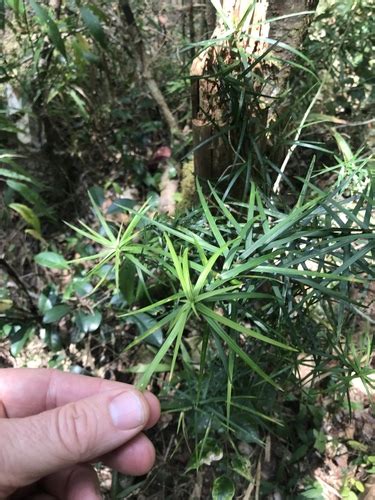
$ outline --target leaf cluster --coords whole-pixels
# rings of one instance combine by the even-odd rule
[[[282,211],[265,198],[253,183],[247,203],[224,202],[218,192],[209,185],[207,194],[198,183],[200,206],[172,221],[151,215],[147,204],[138,210],[120,207],[131,216],[125,228],[107,221],[93,200],[93,209],[100,226],[99,232],[82,223],[80,227],[72,227],[80,237],[91,241],[94,246],[90,254],[70,262],[71,266],[90,266],[88,277],[94,285],[89,294],[99,294],[102,288],[109,289],[117,297],[122,297],[118,311],[120,321],[149,317],[151,321],[126,349],[131,349],[152,339],[151,344],[158,345],[153,360],[145,367],[138,385],[144,389],[164,361],[172,379],[174,372],[178,378],[182,366],[195,367],[200,386],[207,375],[208,366],[212,359],[220,360],[227,377],[226,408],[230,416],[237,366],[245,366],[253,386],[269,384],[275,389],[285,388],[285,369],[289,383],[293,378],[293,368],[298,364],[301,353],[306,357],[313,356],[315,366],[313,378],[329,370],[333,360],[339,360],[343,371],[361,375],[363,371],[356,358],[341,350],[340,345],[345,336],[344,326],[347,320],[362,305],[351,299],[350,290],[353,285],[364,286],[373,275],[374,244],[371,187],[360,196],[349,199],[341,198],[342,187],[327,195],[307,181],[296,206],[287,212]],[[196,352],[189,347],[193,331],[198,333]],[[54,263],[41,258],[39,263],[54,267]],[[154,343],[156,331],[163,342]],[[162,298],[157,299],[157,290],[162,290]]]

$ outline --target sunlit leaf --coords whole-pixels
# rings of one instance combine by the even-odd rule
[[[31,208],[25,205],[17,203],[13,203],[9,205],[10,208],[15,211],[23,218],[25,222],[29,225],[40,235],[41,231],[41,226],[39,218]]]
[[[226,476],[222,476],[215,479],[213,486],[212,495],[212,500],[232,500],[235,494],[235,486],[232,480]]]

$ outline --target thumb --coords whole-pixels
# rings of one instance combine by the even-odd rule
[[[0,469],[2,473],[0,480],[0,489],[17,488],[30,484],[52,473],[78,463],[91,461],[121,446],[138,434],[146,425],[149,419],[150,410],[147,401],[138,391],[132,390],[124,391],[112,390],[26,418],[0,419]]]

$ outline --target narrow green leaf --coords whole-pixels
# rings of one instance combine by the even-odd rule
[[[169,226],[156,220],[143,215],[142,218],[147,220],[151,224],[163,231],[191,244],[194,245],[198,242],[201,247],[206,250],[211,252],[215,252],[218,248],[207,242],[197,235],[189,231],[184,228],[180,228],[176,229]],[[129,209],[129,212],[135,213],[135,212]]]
[[[18,193],[29,203],[35,206],[35,210],[43,210],[43,212],[47,212],[48,208],[42,198],[36,190],[31,188],[30,186],[25,183],[12,180],[7,180],[7,184],[10,188]]]
[[[233,387],[233,379],[235,362],[235,358],[234,351],[230,350],[228,354],[228,364],[227,383],[226,406],[226,414],[227,420],[228,426],[230,422],[231,410],[232,395]]]
[[[198,180],[197,179],[196,186],[200,201],[202,207],[209,225],[214,236],[220,247],[223,247],[226,243],[220,232],[218,228],[215,220],[209,208],[204,195],[202,189]]]
[[[351,163],[355,158],[355,157],[348,143],[340,133],[335,129],[331,129],[332,134],[334,137],[341,152],[345,162],[347,163]]]
[[[13,210],[16,211],[24,220],[27,224],[31,226],[40,236],[41,233],[41,226],[39,218],[31,208],[25,205],[17,203],[13,203],[8,206]]]
[[[237,30],[241,30],[245,25],[250,23],[252,19],[252,15],[255,7],[256,0],[252,0],[247,8],[244,14],[240,20],[239,21],[236,27]]]
[[[266,37],[251,35],[249,35],[250,38],[257,41],[262,41],[268,43],[266,44],[271,44],[288,51],[294,55],[304,60],[309,66],[313,66],[313,64],[312,60],[307,57],[303,52],[297,49],[292,46],[278,40]],[[284,63],[288,62],[284,58]]]
[[[26,182],[33,183],[33,180],[29,177],[23,174],[4,168],[0,168],[0,176],[4,176],[3,177],[12,179]],[[0,160],[1,162],[1,157]]]
[[[273,301],[276,299],[274,295],[267,294],[248,292],[232,292],[228,293],[220,293],[214,296],[210,296],[208,293],[206,297],[202,298],[203,294],[195,301],[198,302],[201,300],[208,303],[213,302],[224,301],[228,301],[229,303],[233,303],[239,300],[246,299],[247,302],[250,299],[258,300],[261,299],[265,299],[269,301]],[[220,290],[216,291],[220,292]]]
[[[199,295],[202,289],[206,283],[206,281],[213,268],[213,267],[217,260],[223,252],[226,247],[227,249],[227,245],[225,245],[224,248],[221,248],[210,257],[210,258],[199,277],[194,287],[194,296]]]
[[[252,228],[254,219],[255,209],[255,199],[257,190],[256,186],[254,182],[251,182],[251,186],[248,205],[247,212],[247,224],[251,223],[249,230],[250,230],[247,236],[245,247],[246,251],[247,250],[252,247],[251,246],[253,242],[253,233]],[[247,230],[246,233],[247,235]]]
[[[75,232],[82,236],[99,244],[105,247],[112,247],[113,243],[112,241],[99,234],[84,223],[80,221],[80,223],[84,229],[81,228],[73,225],[67,222],[64,223],[69,227]]]
[[[214,300],[221,300],[216,298],[219,296],[224,295],[227,293],[231,296],[233,296],[229,293],[235,291],[233,290],[238,290],[238,288],[242,285],[232,285],[234,286],[225,287],[215,290],[210,290],[206,292],[195,297],[195,301],[197,302],[211,299]],[[222,282],[220,282],[219,286],[221,286]]]
[[[40,232],[34,229],[27,229],[26,228],[25,233],[31,236],[37,240],[40,240],[38,241],[43,242],[44,241],[42,236]]]
[[[88,193],[89,197],[92,204],[93,210],[98,220],[102,226],[110,241],[115,245],[117,245],[117,239],[113,232],[109,226],[100,210],[94,200],[90,192]]]
[[[125,369],[124,372],[127,373],[138,374],[142,374],[146,371],[148,367],[148,363],[140,363],[130,368]],[[168,363],[160,363],[156,368],[153,373],[162,373],[169,372],[170,370],[170,364]]]
[[[133,217],[130,222],[126,228],[122,237],[121,244],[123,244],[123,241],[128,240],[128,241],[134,238],[135,235],[134,232],[135,229],[143,218],[145,218],[145,216],[146,212],[150,209],[150,205],[149,201],[146,201],[141,208],[137,211],[136,211],[129,209],[127,210],[131,213],[133,213]]]
[[[182,268],[182,263],[176,252],[172,243],[168,235],[163,236],[165,237],[169,251],[171,257],[177,274],[179,280],[182,288],[184,292],[187,297],[189,296],[189,285],[186,281],[185,278]]]
[[[237,344],[220,326],[218,323],[209,317],[205,317],[206,321],[210,326],[216,333],[228,346],[231,349],[256,373],[267,382],[276,388],[280,389],[274,381],[253,361]],[[202,312],[203,316],[205,314]]]
[[[319,205],[320,201],[326,196],[322,195],[301,207],[295,208],[289,215],[279,222],[265,234],[264,234],[241,254],[241,259],[245,260],[259,248],[265,245],[271,245],[273,241],[287,230],[291,228],[310,213],[311,210],[315,210]]]
[[[356,278],[349,276],[341,276],[335,273],[326,273],[322,272],[296,269],[274,266],[258,266],[256,270],[257,272],[293,276],[299,276],[303,277],[307,276],[317,278],[325,278],[334,281],[346,281],[357,282],[359,283],[364,281],[362,279]]]
[[[190,277],[189,262],[188,254],[189,256],[189,248],[185,248],[184,251],[182,258],[182,271],[187,288],[188,296],[189,300],[193,300],[193,290],[191,281]]]
[[[68,93],[77,106],[79,113],[85,120],[89,120],[89,113],[87,112],[86,105],[85,101],[83,100],[76,90],[72,89],[68,89]],[[91,192],[90,195],[91,197]]]
[[[64,42],[62,38],[58,27],[56,23],[51,16],[49,12],[45,7],[41,5],[35,0],[30,0],[30,3],[35,13],[39,23],[46,28],[49,37],[51,42],[62,55],[67,60],[67,55]]]
[[[198,306],[199,310],[206,318],[210,318],[215,321],[221,323],[226,326],[245,335],[280,348],[291,351],[297,351],[294,348],[265,336],[256,331],[243,326],[229,319],[214,312],[214,311],[203,304],[200,303]]]
[[[181,311],[180,316],[175,326],[178,327],[178,336],[177,334],[174,350],[171,366],[169,378],[171,381],[173,376],[177,359],[178,353],[179,353],[182,341],[182,337],[185,329],[186,324],[189,318],[192,309],[187,307],[183,307]]]
[[[226,27],[230,30],[234,30],[234,27],[232,19],[227,15],[223,9],[222,4],[220,0],[210,0],[212,4],[223,21]]]
[[[239,224],[235,218],[231,213],[225,204],[220,198],[215,190],[209,182],[209,186],[214,197],[219,207],[223,214],[233,226],[236,230],[239,234],[241,230],[241,225]]]
[[[141,272],[145,273],[147,275],[152,278],[154,278],[154,273],[148,269],[146,267],[142,262],[133,255],[131,251],[133,251],[134,247],[130,247],[126,250],[129,252],[125,254],[125,257],[133,263],[136,269],[138,276],[140,276]],[[141,249],[144,251],[144,248]]]
[[[118,317],[128,317],[141,312],[147,312],[151,311],[156,310],[160,307],[168,303],[176,301],[176,302],[184,296],[183,293],[180,292],[161,300],[157,302],[144,307],[138,310],[123,314]]]
[[[149,365],[138,384],[137,384],[140,390],[144,390],[147,386],[153,374],[160,363],[163,359],[167,352],[183,329],[185,325],[189,312],[189,309],[184,309],[182,308],[177,320],[172,330],[168,335],[162,346],[152,361]]]
[[[259,191],[257,190],[255,194],[256,196],[256,200],[258,212],[259,212],[263,228],[264,234],[268,233],[270,229],[270,226],[268,220]]]
[[[274,261],[280,252],[277,251],[263,255],[259,257],[254,258],[250,259],[244,264],[239,264],[235,265],[230,269],[220,274],[220,278],[224,281],[230,280],[238,276],[242,275],[242,274],[251,270],[257,270],[258,267],[265,262],[270,261]]]
[[[82,6],[79,10],[83,21],[89,32],[94,39],[104,48],[107,46],[107,41],[104,30],[101,24],[100,20],[94,12],[90,8],[86,6]]]

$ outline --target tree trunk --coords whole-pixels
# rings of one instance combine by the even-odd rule
[[[191,70],[192,84],[192,102],[195,173],[203,179],[217,180],[229,169],[235,165],[242,152],[236,145],[240,135],[248,137],[252,136],[251,141],[259,141],[259,129],[265,129],[270,116],[274,111],[271,107],[283,90],[290,74],[290,62],[294,57],[293,52],[287,50],[285,44],[295,48],[299,47],[304,37],[310,16],[305,11],[316,8],[317,0],[258,0],[254,3],[247,0],[221,0],[223,15],[217,16],[216,26],[212,38],[222,39],[230,28],[234,31],[234,35],[224,42],[220,42],[202,52],[193,62]],[[254,78],[254,93],[260,96],[253,104],[246,109],[240,121],[240,129],[243,122],[253,122],[249,129],[246,124],[242,132],[234,130],[231,121],[233,117],[233,103],[223,80],[217,75],[239,59],[238,53],[242,51],[242,71],[247,65],[251,66],[250,73]],[[273,62],[262,57],[272,52]],[[256,147],[263,148],[262,138]],[[290,16],[273,21],[282,16]],[[229,75],[234,75],[229,68]]]
[[[206,20],[209,32],[213,33],[216,23],[216,11],[210,0],[206,0]]]
[[[179,128],[178,122],[172,113],[153,75],[150,65],[150,59],[145,46],[140,29],[138,27],[132,10],[128,0],[119,0],[119,4],[120,10],[123,14],[126,21],[133,40],[134,47],[136,51],[136,58],[140,76],[143,80],[156,104],[170,131],[171,137],[180,139],[182,137],[182,133]]]

